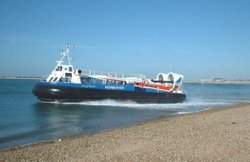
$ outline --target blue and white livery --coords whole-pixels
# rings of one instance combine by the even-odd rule
[[[180,102],[184,101],[186,97],[182,91],[183,75],[177,74],[171,72],[166,74],[164,73],[159,73],[155,79],[147,79],[144,75],[126,74],[110,73],[87,71],[83,71],[79,69],[75,69],[71,63],[71,59],[69,51],[71,46],[67,45],[65,49],[62,52],[62,58],[58,61],[56,66],[49,76],[45,79],[36,83],[33,90],[33,94],[39,99],[43,101],[75,102],[90,100],[112,99],[119,100],[132,100],[137,102],[172,103]]]

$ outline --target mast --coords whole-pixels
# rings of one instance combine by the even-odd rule
[[[71,62],[73,59],[70,55],[70,50],[71,48],[75,48],[75,44],[71,45],[68,43],[67,43],[66,47],[63,49],[61,51],[62,58],[58,61],[57,62],[57,66],[62,65],[62,64],[64,61],[62,60],[66,59],[66,60],[68,64],[68,65],[72,65]]]

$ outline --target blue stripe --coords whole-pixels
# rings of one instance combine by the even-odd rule
[[[158,93],[166,93],[165,91],[153,89],[147,88],[136,87],[132,84],[123,85],[113,84],[100,84],[102,83],[94,84],[84,84],[74,83],[56,82],[43,82],[41,81],[36,83],[37,85],[54,86],[66,87],[77,88],[84,88],[95,89],[112,90],[128,91],[137,92],[141,92]]]

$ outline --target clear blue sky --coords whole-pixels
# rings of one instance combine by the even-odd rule
[[[60,50],[67,43],[75,43],[78,47],[72,50],[75,59],[74,64],[81,69],[89,69],[101,71],[129,72],[134,73],[143,73],[149,76],[153,76],[160,72],[175,72],[183,74],[187,80],[215,77],[223,77],[227,79],[250,79],[250,0],[87,0],[41,0],[0,0],[0,7],[0,76],[7,75],[41,76],[49,74],[55,65],[55,61],[60,58]]]

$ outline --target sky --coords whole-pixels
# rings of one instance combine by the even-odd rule
[[[250,0],[244,0],[41,0],[0,0],[0,76],[44,76],[49,74],[56,64],[56,60],[61,59],[60,51],[67,43],[76,44],[76,48],[70,50],[75,59],[73,63],[78,69],[125,73],[135,73],[144,74],[150,77],[156,77],[157,73],[162,72],[166,73],[171,72],[183,74],[186,80],[206,79],[213,77],[221,77],[227,79],[250,79]]]

